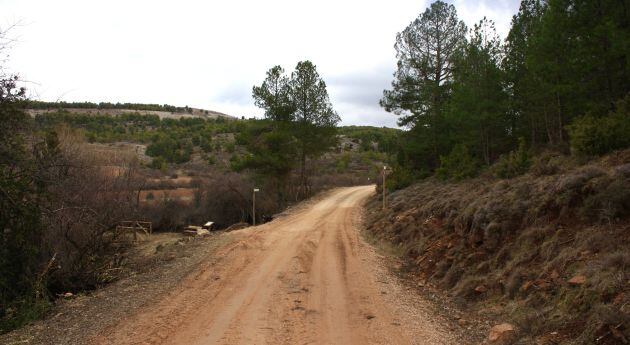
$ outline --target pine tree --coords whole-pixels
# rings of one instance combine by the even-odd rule
[[[435,167],[440,155],[449,151],[442,135],[445,131],[443,118],[446,104],[451,90],[451,83],[453,79],[453,59],[465,42],[466,26],[458,19],[455,7],[442,1],[436,1],[404,30],[397,35],[395,47],[397,54],[398,64],[391,90],[385,90],[380,103],[386,110],[401,116],[398,125],[412,127],[402,156],[411,157],[417,167],[426,166]]]
[[[334,111],[330,102],[325,83],[319,75],[314,64],[309,61],[304,61],[298,63],[289,83],[291,101],[295,107],[293,132],[298,142],[300,173],[300,179],[303,193],[309,195],[308,178],[306,171],[306,158],[316,157],[329,150],[336,142],[336,126],[340,119],[336,112]]]
[[[299,167],[299,187],[296,199],[309,194],[307,167],[307,159],[316,157],[328,151],[336,142],[336,126],[340,119],[330,102],[325,83],[319,75],[314,64],[309,61],[299,62],[289,77],[280,66],[273,67],[267,73],[267,77],[261,86],[253,86],[253,97],[257,106],[265,109],[265,115],[271,122],[271,127],[260,128],[257,133],[249,135],[248,146],[252,155],[239,164],[243,168],[251,168],[262,174],[278,179],[279,196],[282,185],[296,165]]]
[[[454,61],[455,70],[452,95],[449,103],[448,122],[452,130],[452,142],[459,144],[463,143],[470,148],[474,148],[474,153],[488,165],[497,157],[499,152],[507,146],[507,129],[509,125],[507,115],[507,95],[504,90],[503,82],[504,78],[503,72],[500,67],[501,51],[502,47],[493,22],[485,18],[473,27],[470,39],[462,53]]]

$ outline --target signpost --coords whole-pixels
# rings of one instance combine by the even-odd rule
[[[383,195],[382,196],[383,205],[382,207],[384,211],[386,208],[386,178],[387,166],[383,166],[382,191]]]
[[[255,200],[256,192],[259,192],[259,190],[258,188],[254,188],[253,191],[253,199],[252,214],[252,218],[253,226],[257,225],[256,224],[256,220],[255,209],[256,209],[255,202],[256,204]]]

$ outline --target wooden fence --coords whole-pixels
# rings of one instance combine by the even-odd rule
[[[123,236],[128,233],[132,233],[134,242],[138,240],[138,234],[148,237],[152,232],[152,223],[145,221],[137,221],[122,221],[116,226],[116,230],[115,237],[120,239],[120,236]]]

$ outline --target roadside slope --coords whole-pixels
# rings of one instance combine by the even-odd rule
[[[391,194],[389,210],[382,211],[379,200],[373,197],[368,206],[367,231],[372,237],[390,245],[407,263],[404,270],[424,285],[437,287],[485,318],[512,323],[518,330],[519,344],[623,344],[630,338],[630,150],[615,153],[582,166],[570,165],[537,169],[526,175],[506,180],[485,177],[459,182],[446,182],[430,179]]]

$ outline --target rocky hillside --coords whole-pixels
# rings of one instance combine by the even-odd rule
[[[383,212],[380,200],[376,197],[368,204],[367,230],[371,237],[389,244],[393,250],[404,258],[411,276],[425,284],[445,291],[469,311],[487,318],[513,325],[517,335],[513,342],[519,344],[627,344],[630,336],[630,149],[582,165],[562,156],[537,161],[528,174],[511,179],[498,179],[488,176],[460,182],[443,182],[432,178],[391,194],[389,208]]]

